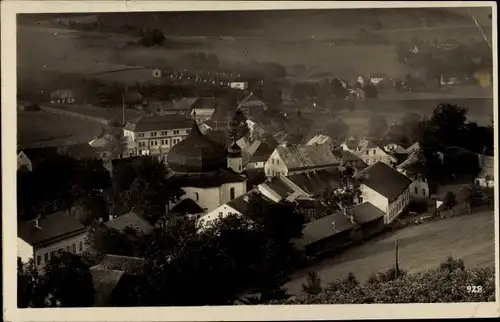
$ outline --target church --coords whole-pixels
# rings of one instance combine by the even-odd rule
[[[222,144],[209,139],[206,135],[202,134],[197,124],[193,122],[192,129],[186,138],[172,147],[167,156],[167,164],[171,174],[171,178],[179,182],[185,193],[179,202],[171,208],[171,212],[186,215],[203,215],[224,204],[247,193],[247,177],[243,172],[241,148],[234,141],[227,150]]]

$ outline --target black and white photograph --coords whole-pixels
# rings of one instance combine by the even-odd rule
[[[296,315],[273,315],[273,319],[313,318],[315,307],[328,319],[429,317],[426,304],[439,303],[441,312],[431,316],[499,316],[498,292],[497,119],[498,106],[497,15],[495,2],[403,2],[227,1],[171,1],[3,1],[2,6],[2,147],[4,286],[7,321],[36,320],[98,320],[97,308],[106,309],[108,320],[150,319],[141,310],[157,310],[158,319],[191,320],[258,320],[289,309]],[[190,316],[200,307],[213,310],[196,318]],[[158,313],[177,307],[183,314]],[[60,318],[55,308],[68,308]]]

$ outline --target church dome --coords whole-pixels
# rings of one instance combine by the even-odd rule
[[[227,168],[227,155],[225,147],[209,139],[200,132],[198,125],[194,122],[193,126],[189,135],[183,140],[172,147],[167,156],[167,164],[172,171],[182,173],[198,173],[211,172]]]

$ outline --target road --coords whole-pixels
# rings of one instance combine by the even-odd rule
[[[389,236],[381,236],[362,245],[331,258],[326,259],[303,271],[297,272],[286,286],[290,294],[297,294],[301,292],[301,286],[304,282],[307,271],[314,270],[319,274],[324,285],[343,278],[350,272],[354,273],[358,280],[365,281],[371,274],[393,266],[395,261],[395,240],[399,239],[399,264],[401,268],[411,273],[427,270],[436,267],[448,256],[461,258],[467,267],[482,266],[495,266],[495,256],[494,213],[490,211],[457,217],[446,220],[436,221],[402,229]]]

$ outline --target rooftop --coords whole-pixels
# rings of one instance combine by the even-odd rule
[[[388,199],[391,202],[398,198],[412,182],[409,178],[404,175],[390,166],[382,162],[377,162],[358,173],[357,178],[364,184]]]
[[[334,235],[354,228],[355,225],[350,222],[348,218],[344,215],[340,213],[336,213],[307,223],[302,231],[303,236],[299,239],[295,240],[294,243],[299,246],[306,246]],[[335,223],[335,228],[334,230],[332,222]]]
[[[196,202],[189,198],[187,198],[182,200],[176,205],[171,209],[171,212],[176,213],[182,215],[203,213],[203,210]]]
[[[274,151],[275,147],[272,146],[268,143],[264,141],[261,141],[256,150],[251,155],[249,159],[249,162],[266,162]]]
[[[138,233],[147,235],[153,231],[153,226],[147,221],[137,214],[133,212],[129,212],[129,213],[119,216],[107,222],[106,221],[106,225],[111,228],[115,229],[119,231],[124,231],[128,227],[135,229]]]
[[[294,188],[293,190],[287,183],[283,181],[283,178],[279,177],[274,177],[271,181],[267,182],[266,185],[280,196],[280,197],[285,198],[287,197],[294,192]]]
[[[385,216],[385,213],[368,201],[363,203],[355,206],[350,209],[350,210],[354,216],[354,219],[356,223],[361,225],[372,222],[372,221],[376,220]]]
[[[101,307],[106,305],[113,291],[117,285],[124,274],[124,272],[116,270],[101,269],[101,268],[92,267],[89,269],[93,279],[93,283],[95,291],[94,298],[94,306]]]
[[[340,171],[336,168],[331,168],[327,169],[323,169],[311,172],[303,173],[292,175],[287,176],[287,179],[292,182],[307,193],[314,196],[319,194],[326,189],[335,189],[340,187]]]
[[[36,227],[36,220],[27,221],[18,223],[18,237],[33,246],[49,243],[56,240],[79,233],[83,233],[86,231],[86,227],[80,223],[76,217],[71,216],[66,212],[58,212],[40,218],[38,221],[38,227]]]
[[[181,115],[177,114],[170,114],[166,115],[153,115],[143,116],[132,120],[127,123],[124,129],[134,132],[155,131],[167,130],[176,129],[187,129],[191,128],[192,124],[192,120]]]
[[[329,146],[325,145],[303,145],[299,146],[279,146],[277,150],[286,167],[290,170],[308,168],[322,167],[339,164],[340,160],[334,156]]]
[[[251,206],[247,198],[255,198],[254,200],[257,202],[262,203],[262,206],[270,205],[274,203],[274,202],[269,199],[261,194],[257,194],[256,196],[251,196],[252,192],[250,192],[245,195],[243,195],[228,202],[227,205],[236,210],[242,214],[246,214],[250,210]]]
[[[231,183],[242,182],[246,181],[246,176],[242,174],[239,174],[229,169],[222,169],[213,172],[199,173],[174,174],[171,178],[179,181],[182,187],[196,187],[200,188],[217,187],[227,183]]]
[[[141,275],[141,270],[146,261],[143,258],[117,255],[106,254],[98,264],[92,268],[107,270],[120,271],[128,275]]]

